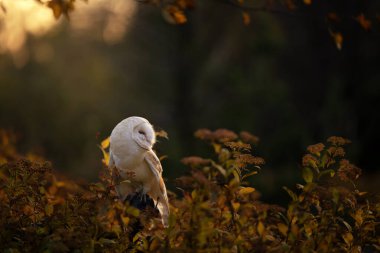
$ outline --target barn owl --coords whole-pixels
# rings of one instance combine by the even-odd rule
[[[162,167],[160,161],[152,149],[156,139],[155,133],[153,128],[149,121],[141,117],[134,116],[123,120],[113,129],[110,138],[110,154],[109,167],[113,170],[116,191],[122,201],[126,199],[128,195],[137,192],[141,192],[150,196],[159,210],[164,227],[168,227],[169,204],[165,184],[162,177]]]

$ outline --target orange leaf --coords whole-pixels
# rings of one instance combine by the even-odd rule
[[[243,195],[251,193],[255,191],[255,188],[249,187],[243,187],[245,188],[241,188],[238,193],[240,194],[238,195]]]
[[[182,9],[174,5],[169,5],[162,10],[162,14],[166,21],[171,24],[183,24],[187,22],[187,19]]]
[[[309,5],[311,5],[312,4],[312,0],[303,0],[304,4]]]
[[[288,230],[288,226],[282,223],[278,223],[280,224],[277,224],[278,229],[285,237],[287,234]]]
[[[242,14],[243,21],[244,25],[249,25],[251,21],[251,20],[250,16],[248,12],[243,11]]]
[[[371,21],[366,18],[362,12],[360,15],[356,17],[356,19],[362,27],[364,29],[368,31],[371,27]]]

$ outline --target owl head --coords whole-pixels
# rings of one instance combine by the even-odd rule
[[[144,118],[133,116],[135,117],[130,117],[123,121],[127,126],[128,124],[129,131],[133,132],[132,133],[132,139],[142,148],[147,150],[151,149],[156,141],[155,131],[154,131],[153,127],[149,122],[149,121]]]

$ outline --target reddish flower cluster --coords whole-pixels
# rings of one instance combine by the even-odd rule
[[[244,167],[248,164],[256,165],[259,166],[265,164],[265,160],[264,159],[260,157],[256,157],[249,154],[237,154],[234,156],[236,159],[236,163],[238,167]]]
[[[338,170],[337,173],[338,177],[343,181],[347,181],[356,180],[361,174],[361,169],[354,165],[349,162],[348,160],[344,159],[340,161],[340,165]]]
[[[307,154],[303,156],[302,161],[302,165],[305,167],[310,166],[315,167],[317,162],[319,161],[314,157],[314,156],[310,154]]]
[[[204,140],[224,142],[236,140],[238,138],[237,134],[232,131],[225,129],[218,129],[214,131],[210,131],[209,129],[200,129],[195,132],[194,136],[199,139]]]
[[[246,151],[250,151],[251,149],[251,145],[246,143],[238,142],[228,142],[224,143],[225,146],[233,150]]]
[[[342,147],[338,147],[332,146],[333,147],[329,147],[327,150],[331,156],[332,155],[334,157],[343,157],[345,156],[345,152],[343,148]]]
[[[181,160],[182,163],[189,166],[205,165],[209,164],[209,160],[196,156],[189,156],[191,157],[186,157]]]
[[[318,144],[311,145],[307,147],[307,151],[311,153],[312,154],[318,154],[322,151],[324,150],[325,146],[323,143],[316,143]]]
[[[246,131],[243,131],[239,133],[241,140],[246,143],[258,144],[257,143],[259,142],[259,138],[256,136]]]
[[[342,137],[336,136],[332,136],[328,138],[327,141],[328,142],[332,144],[337,146],[341,146],[351,143],[351,141]]]

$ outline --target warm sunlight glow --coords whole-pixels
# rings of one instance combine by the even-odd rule
[[[87,3],[80,1],[76,4],[77,8],[71,16],[71,26],[75,32],[81,34],[85,33],[89,35],[96,36],[95,31],[101,29],[100,34],[101,32],[102,37],[96,39],[100,39],[109,44],[115,44],[121,42],[121,41],[128,30],[130,22],[132,19],[136,9],[136,1],[114,0],[93,0]]]
[[[39,36],[44,34],[59,23],[53,17],[51,10],[33,0],[3,0],[2,3],[6,12],[2,10],[0,12],[0,21],[2,24],[0,31],[0,53],[8,52],[15,53],[21,50],[27,38],[27,33],[34,35]]]
[[[23,66],[28,60],[30,52],[25,47],[28,36],[43,36],[53,28],[65,22],[65,17],[60,17],[57,21],[53,15],[52,10],[43,4],[41,4],[34,0],[0,0],[2,7],[0,10],[0,53],[7,53],[11,54],[17,66]],[[128,28],[136,8],[136,4],[134,1],[118,0],[94,0],[87,2],[78,0],[75,4],[75,9],[70,15],[70,22],[67,24],[72,28],[71,31],[80,36],[87,36],[91,38],[97,35],[101,35],[94,38],[101,40],[108,44],[113,44],[121,42]],[[37,48],[37,52],[33,52],[36,57],[38,62],[43,62],[50,58],[54,53],[54,48],[45,44]]]

